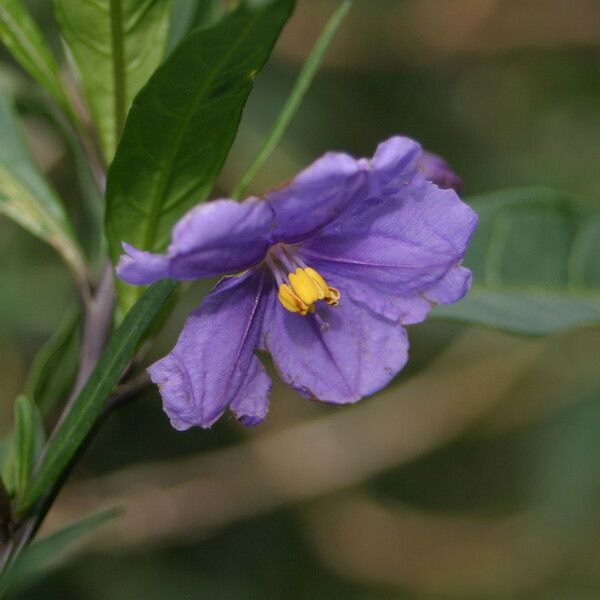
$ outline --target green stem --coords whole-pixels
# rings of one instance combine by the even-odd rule
[[[281,139],[299,107],[323,61],[325,55],[340,25],[350,9],[352,4],[352,0],[344,0],[336,10],[328,22],[312,50],[297,79],[287,100],[279,114],[272,129],[256,157],[244,174],[232,193],[233,198],[240,199],[253,179],[269,157]]]

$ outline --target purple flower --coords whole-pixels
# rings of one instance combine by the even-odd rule
[[[335,404],[352,403],[383,388],[406,365],[408,344],[404,326],[422,321],[435,303],[454,303],[469,291],[471,272],[460,264],[478,217],[453,191],[439,188],[420,172],[423,153],[417,142],[397,136],[381,144],[372,159],[356,159],[343,153],[328,153],[304,170],[287,186],[269,193],[264,199],[250,198],[245,201],[218,200],[193,208],[174,228],[167,256],[146,253],[127,245],[117,271],[124,281],[142,286],[166,277],[184,280],[236,273],[223,278],[195,311],[191,313],[172,352],[149,368],[152,380],[160,386],[165,410],[175,428],[183,430],[195,425],[210,427],[229,407],[242,423],[255,426],[266,417],[271,382],[255,352],[268,350],[282,379],[305,397]]]

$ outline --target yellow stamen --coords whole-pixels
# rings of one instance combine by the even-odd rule
[[[288,311],[300,314],[305,316],[311,307],[307,306],[293,291],[291,287],[287,284],[280,284],[279,289],[278,298],[280,302]]]
[[[294,292],[305,304],[310,305],[314,304],[317,301],[324,298],[323,290],[320,287],[309,275],[305,269],[297,268],[295,272],[289,274],[288,277],[291,286]]]
[[[329,287],[321,275],[314,269],[308,267],[304,269],[298,268],[293,272],[288,275],[289,284],[281,284],[279,287],[279,293],[278,297],[282,305],[289,311],[303,315],[315,312],[315,303],[320,300],[324,300],[329,306],[337,306],[339,302],[341,294],[336,288]]]

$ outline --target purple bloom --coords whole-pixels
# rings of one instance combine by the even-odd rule
[[[424,155],[417,142],[396,136],[381,144],[372,159],[356,159],[343,153],[327,153],[285,187],[271,192],[264,199],[252,198],[240,203],[221,199],[195,207],[174,227],[171,244],[165,256],[142,252],[124,243],[125,252],[118,267],[118,275],[129,283],[145,285],[167,277],[183,280],[238,273],[224,278],[189,317],[173,351],[148,369],[153,381],[159,385],[165,409],[174,427],[181,430],[194,426],[209,427],[229,408],[244,425],[258,425],[266,416],[271,382],[254,351],[269,351],[281,378],[305,397],[335,404],[352,403],[383,388],[406,365],[408,345],[405,325],[421,322],[435,303],[454,303],[467,293],[472,274],[460,264],[478,217],[453,192],[428,181],[420,170]]]

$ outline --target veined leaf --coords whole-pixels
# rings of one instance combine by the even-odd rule
[[[99,131],[106,160],[111,161],[130,106],[139,89],[143,86],[162,59],[167,38],[171,0],[54,0],[55,12],[62,34],[71,50],[80,72],[83,85],[93,116]]]
[[[1,0],[0,5],[0,39],[20,64],[56,101],[71,118],[75,118],[70,104],[63,87],[56,62],[38,27],[23,4],[22,0]]]
[[[150,287],[127,315],[124,321],[111,338],[100,358],[97,365],[56,434],[50,439],[41,458],[41,463],[37,469],[23,499],[18,505],[18,510],[23,512],[30,508],[58,478],[90,431],[104,407],[108,397],[117,383],[149,326],[175,287],[175,282],[171,280],[163,280]]]
[[[432,315],[486,325],[524,334],[541,335],[580,325],[600,323],[600,212],[556,192],[535,190],[514,190],[487,194],[469,202],[480,216],[480,223],[464,263],[473,270],[474,278],[473,288],[467,297],[455,305],[437,307]]]
[[[60,253],[79,280],[86,280],[86,268],[78,245],[75,240],[72,227],[61,202],[40,173],[31,158],[11,104],[4,96],[0,95],[0,181],[0,212],[8,216],[34,235],[44,240],[51,245]]]
[[[246,2],[211,28],[193,30],[157,71],[136,99],[108,176],[106,224],[111,256],[115,263],[122,251],[120,242],[125,241],[145,250],[163,250],[168,242],[173,224],[193,205],[207,198],[221,169],[235,136],[243,108],[257,73],[264,65],[293,7],[293,0],[275,0],[255,8]],[[123,285],[120,289],[120,302],[125,311],[139,293],[139,289]]]

